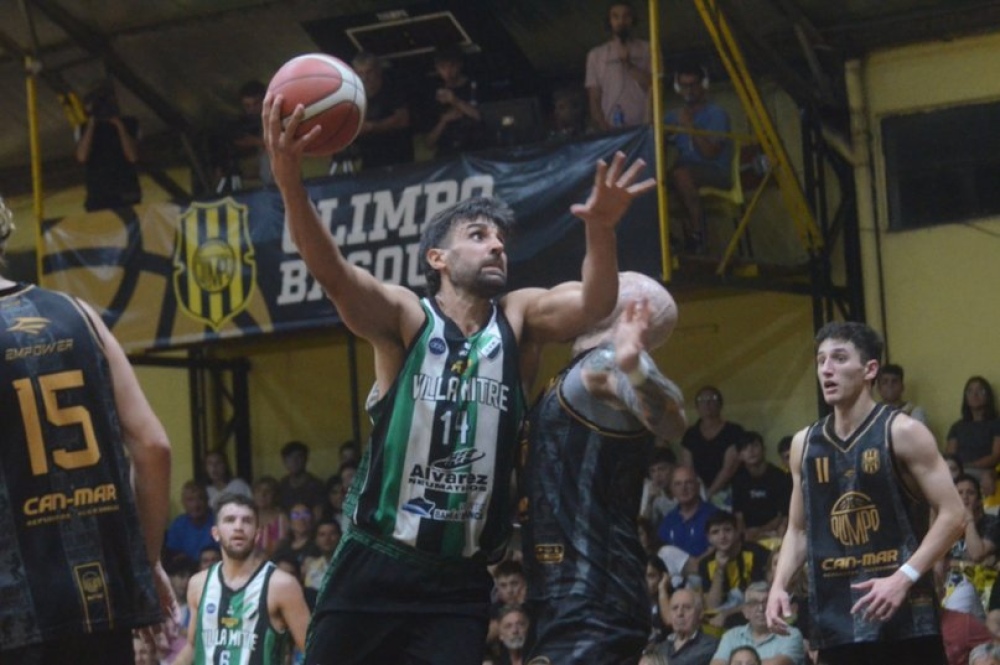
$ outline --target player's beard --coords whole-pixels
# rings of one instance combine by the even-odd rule
[[[242,562],[250,558],[254,553],[254,541],[251,538],[239,546],[234,546],[230,543],[220,543],[222,550],[230,560]]]

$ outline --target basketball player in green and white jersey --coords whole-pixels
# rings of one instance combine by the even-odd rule
[[[473,198],[436,215],[424,225],[419,257],[428,282],[428,297],[422,299],[405,287],[381,283],[370,273],[348,262],[310,201],[301,178],[302,155],[316,131],[294,138],[305,112],[300,104],[283,128],[280,116],[281,95],[266,97],[263,112],[264,138],[284,203],[290,235],[310,271],[334,303],[344,324],[374,347],[376,393],[370,409],[375,428],[344,508],[351,521],[320,593],[306,651],[307,665],[409,662],[481,665],[487,629],[492,582],[485,566],[503,553],[510,531],[509,488],[525,387],[533,382],[537,350],[543,343],[570,340],[610,314],[617,300],[618,285],[615,228],[634,198],[656,186],[654,180],[637,181],[641,159],[625,170],[625,155],[618,153],[610,166],[599,162],[591,197],[570,210],[585,223],[587,246],[580,282],[504,293],[507,283],[506,237],[514,215],[504,203],[490,198]]]
[[[222,561],[190,578],[187,595],[191,614],[187,643],[174,664],[217,665],[284,665],[292,644],[303,650],[309,615],[301,585],[293,576],[279,569],[255,550],[255,540],[258,527],[258,511],[252,500],[241,495],[227,493],[218,497],[216,523],[211,532],[221,548]]]

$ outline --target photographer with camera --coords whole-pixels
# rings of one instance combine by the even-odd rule
[[[89,117],[86,124],[77,129],[76,159],[85,165],[86,202],[84,207],[88,212],[103,209],[125,207],[140,203],[141,193],[136,165],[138,158],[138,124],[136,118],[129,116],[121,116],[115,91],[111,81],[104,81],[88,93],[85,99],[85,108]]]

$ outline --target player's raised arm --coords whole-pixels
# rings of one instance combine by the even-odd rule
[[[655,187],[655,179],[635,182],[645,163],[640,158],[625,170],[625,154],[617,152],[610,166],[602,161],[597,163],[594,186],[586,202],[572,206],[571,211],[585,223],[586,251],[582,268],[582,281],[578,288],[557,288],[549,290],[528,289],[512,293],[507,299],[511,306],[524,308],[524,336],[530,340],[542,342],[569,340],[583,333],[610,314],[616,303],[618,292],[618,268],[615,229],[634,199]]]
[[[269,95],[264,99],[262,114],[264,141],[270,157],[273,175],[283,198],[290,235],[312,276],[319,282],[335,305],[344,322],[352,332],[376,344],[382,342],[405,343],[423,319],[417,296],[405,288],[381,283],[366,271],[349,263],[343,255],[329,229],[323,225],[319,215],[309,198],[301,177],[301,165],[305,147],[320,133],[318,125],[297,139],[295,135],[305,111],[299,104],[283,129],[281,117],[281,95]]]

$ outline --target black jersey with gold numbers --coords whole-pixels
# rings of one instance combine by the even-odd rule
[[[160,614],[132,490],[108,364],[92,321],[77,302],[65,295],[31,286],[20,285],[0,292],[0,406],[5,420],[0,432],[0,649],[6,650],[86,633],[156,624]]]
[[[891,425],[898,412],[887,405],[877,405],[853,434],[845,440],[836,435],[831,415],[808,428],[801,470],[808,547],[807,564],[810,591],[809,599],[813,630],[810,645],[819,649],[861,642],[886,642],[939,634],[940,627],[935,596],[929,575],[925,575],[909,589],[906,600],[889,622],[867,621],[862,613],[852,615],[850,609],[866,591],[851,589],[851,584],[890,575],[910,558],[928,531],[929,506],[909,494],[901,481],[892,448]]]

